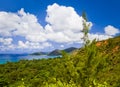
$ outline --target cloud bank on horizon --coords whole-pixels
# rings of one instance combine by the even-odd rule
[[[33,14],[32,14],[25,12],[23,8],[16,13],[7,12],[3,11],[0,11],[0,53],[1,51],[14,50],[28,50],[45,49],[49,47],[54,48],[55,48],[54,44],[53,43],[59,44],[61,48],[65,46],[62,44],[67,44],[72,43],[72,44],[76,43],[81,44],[83,43],[82,36],[83,38],[83,33],[81,32],[83,28],[83,20],[82,16],[78,15],[76,11],[75,11],[73,7],[68,7],[59,5],[55,3],[53,5],[49,5],[46,10],[47,14],[45,20],[47,24],[44,26],[43,26],[38,22],[38,18]],[[107,25],[104,29],[105,33],[104,34],[90,33],[89,34],[89,39],[92,40],[96,38],[98,40],[104,40],[110,38],[114,36],[118,33],[120,33],[120,30],[111,25]],[[90,28],[95,25],[93,25],[92,22],[86,22],[91,24]],[[18,37],[20,38],[17,38]]]

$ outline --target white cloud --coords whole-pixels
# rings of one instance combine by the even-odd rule
[[[24,8],[21,8],[20,12],[19,10],[18,13],[20,16],[25,16],[28,15],[24,12]],[[28,12],[28,14],[29,14],[29,13]]]
[[[61,6],[55,3],[56,4],[50,5],[48,6],[46,11],[47,13],[46,19],[45,19],[47,23],[45,27],[44,27],[39,23],[37,18],[35,15],[28,13],[25,12],[23,8],[19,11],[17,13],[5,12],[4,11],[0,12],[0,36],[3,38],[0,38],[0,43],[2,43],[2,46],[1,44],[0,48],[5,50],[12,49],[43,49],[48,47],[52,47],[52,43],[51,42],[59,43],[61,46],[61,47],[65,47],[61,44],[65,44],[83,43],[82,37],[83,39],[83,33],[81,32],[83,29],[83,20],[82,16],[78,15],[76,11],[75,11],[73,7]],[[98,40],[102,40],[107,39],[113,37],[110,35],[115,35],[115,34],[120,32],[120,31],[112,26],[111,27],[110,25],[105,28],[105,34],[100,34],[102,35],[96,34],[89,34],[89,39],[92,40],[96,38]],[[14,36],[19,36],[24,38],[25,40],[26,41],[18,40],[18,44],[13,44],[11,43],[15,41],[11,38]],[[91,25],[90,27],[91,29],[92,23],[92,22],[88,22],[86,23]],[[6,47],[4,46],[7,45]]]
[[[18,41],[18,47],[21,48],[27,48],[27,45],[22,41]]]
[[[45,34],[45,30],[43,28],[37,20],[38,20],[36,16],[32,14],[24,12],[24,11],[23,7],[18,13],[4,12],[0,12],[0,35],[2,38],[0,38],[0,43],[2,43],[0,47],[1,48],[4,50],[8,50],[9,48],[13,48],[13,45],[15,49],[43,49],[43,48],[51,46],[51,44],[47,42],[45,42],[47,39]],[[20,41],[18,41],[18,45],[16,44],[12,44],[13,38],[12,40],[12,36],[18,36],[22,37],[21,36],[25,39],[26,39],[26,42]],[[6,39],[2,39],[5,38],[6,38],[9,37],[11,38]],[[9,45],[9,47],[7,46],[4,45]],[[6,20],[7,18],[7,22]]]
[[[12,44],[8,44],[10,45],[0,45],[0,52],[3,51],[9,50],[10,51],[14,50],[16,47]]]
[[[67,30],[71,30],[73,32],[78,32],[83,29],[83,20],[82,16],[79,16],[76,12],[73,7],[71,7],[61,6],[55,3],[53,5],[49,5],[46,11],[47,11],[46,21],[49,23],[54,31],[59,31],[63,30],[63,31]],[[91,22],[87,22],[91,24],[92,27],[92,23]]]
[[[106,29],[104,29],[106,34],[109,35],[117,35],[115,34],[120,33],[120,30],[110,25],[109,25],[104,28]]]
[[[4,45],[8,45],[12,44],[13,39],[11,38],[0,38],[0,43],[2,43]]]
[[[43,34],[44,30],[43,28],[40,24],[40,22],[39,24],[35,15],[29,13],[25,13],[24,10],[25,9],[20,9],[22,10],[18,11],[18,13],[1,12],[0,13],[0,36],[5,37],[15,35],[22,36],[26,38],[27,40],[37,42],[45,41],[46,40],[43,35],[45,34]],[[37,39],[32,39],[35,38]],[[7,22],[6,20],[7,18]]]
[[[50,5],[49,5],[46,11],[47,11],[46,22],[48,23],[45,27],[46,32],[48,40],[60,43],[65,43],[78,42],[81,40],[79,39],[83,37],[83,33],[80,31],[83,30],[83,20],[82,16],[79,16],[76,12],[73,7],[71,7],[61,6],[55,3],[56,4]],[[87,22],[91,24],[92,27],[92,23],[91,22]]]
[[[69,30],[67,29],[74,31],[72,32],[77,32],[83,29],[83,25],[82,24],[83,18],[78,15],[74,9],[74,8],[71,7],[61,6],[55,3],[56,4],[50,5],[48,6],[47,10],[47,14],[46,21],[50,24],[51,24],[54,31]]]
[[[73,7],[71,7],[61,6],[55,3],[56,4],[50,5],[49,5],[47,9],[47,13],[46,20],[48,24],[45,26],[45,30],[38,22],[36,16],[32,14],[24,12],[24,10],[23,8],[17,13],[2,12],[0,13],[1,17],[0,22],[1,23],[0,28],[0,36],[5,36],[3,37],[11,36],[15,36],[15,35],[24,37],[27,41],[36,42],[42,42],[51,41],[59,43],[64,43],[75,42],[79,41],[79,39],[84,35],[81,32],[81,31],[83,28],[83,18],[77,14]],[[8,21],[4,20],[6,19],[10,19]],[[91,24],[92,26],[92,23]]]
[[[52,46],[53,45],[47,42],[41,43],[36,42],[32,42],[26,41],[27,42],[19,41],[18,42],[18,47],[16,48],[21,49],[30,49],[28,50],[35,49],[43,49],[49,47],[50,47]]]
[[[90,34],[89,32],[88,36],[90,41],[93,41],[95,39],[98,41],[105,40],[109,38],[112,38],[112,36],[103,34]]]
[[[19,24],[18,24],[20,20],[20,19],[16,14],[8,12],[0,12],[0,36],[11,36],[11,31],[15,30]]]
[[[26,40],[28,40],[34,42],[44,42],[48,39],[46,37],[45,39],[45,34],[43,33],[39,33],[41,34],[34,34],[28,35],[26,36]]]

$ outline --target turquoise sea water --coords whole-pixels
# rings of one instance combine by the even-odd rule
[[[26,59],[24,60],[28,59],[26,60],[39,59],[46,58],[50,58],[61,57],[59,56],[54,56],[40,55],[35,55],[21,54],[0,54],[0,64],[4,64],[8,62],[8,61],[11,62],[18,62],[20,60]]]

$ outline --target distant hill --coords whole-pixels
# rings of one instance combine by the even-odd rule
[[[78,49],[79,48],[71,47],[63,50],[68,53],[69,53],[73,51]]]
[[[67,49],[61,50],[57,49],[50,52],[36,52],[29,55],[45,55],[54,56],[61,55],[62,51],[64,51],[68,53],[69,53],[79,48],[71,47],[69,48],[65,48]]]
[[[50,56],[62,55],[61,54],[62,51],[57,49],[53,51],[48,54]]]
[[[37,52],[30,54],[31,55],[47,55],[49,53],[47,52]]]
[[[63,50],[59,50],[57,49],[49,53],[48,55],[52,56],[55,55],[61,55],[62,53],[62,51],[64,51],[68,53],[70,53],[79,48],[71,47]]]

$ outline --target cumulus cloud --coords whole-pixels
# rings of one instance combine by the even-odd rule
[[[79,16],[76,12],[73,7],[71,7],[61,6],[55,3],[53,5],[49,5],[46,11],[47,11],[46,22],[48,23],[45,27],[46,33],[47,31],[48,40],[54,41],[60,43],[64,43],[77,42],[81,40],[79,39],[83,37],[83,33],[81,32],[83,29],[83,20],[82,16]],[[91,22],[87,22],[91,24],[92,27],[92,23]]]
[[[42,33],[44,29],[43,28],[40,24],[41,23],[38,23],[36,16],[32,14],[24,12],[24,11],[23,7],[19,12],[18,10],[18,13],[2,12],[0,12],[0,36],[4,36],[5,37],[13,35],[16,35],[25,37],[27,40],[37,42],[45,41],[47,39],[44,39],[43,33]],[[7,22],[6,20],[7,18]],[[37,39],[34,39],[35,38]]]
[[[47,14],[45,20],[47,23],[44,28],[40,23],[39,23],[37,18],[35,15],[25,12],[23,8],[16,13],[7,12],[3,11],[0,12],[0,37],[3,37],[1,38],[0,39],[0,48],[5,50],[12,49],[42,49],[53,46],[52,42],[59,43],[61,48],[65,46],[61,44],[66,44],[73,43],[71,44],[78,43],[83,43],[83,39],[82,41],[83,35],[82,31],[83,29],[83,20],[82,16],[78,15],[74,8],[69,6],[70,7],[64,6],[59,5],[55,3],[53,5],[49,5],[46,10]],[[114,35],[120,31],[112,26],[111,27],[110,25],[105,28],[105,34],[100,34],[102,35],[96,34],[90,34],[89,32],[89,39],[92,40],[96,38],[98,40],[102,40],[107,39],[113,37],[110,35]],[[25,39],[25,41],[19,40],[18,40],[17,44],[13,44],[15,37],[13,40],[12,37],[19,36]],[[85,23],[90,24],[90,29],[92,26],[92,22],[87,22]],[[7,18],[7,22],[6,20]]]
[[[55,3],[56,4],[50,5],[48,6],[47,10],[47,14],[46,21],[51,25],[52,25],[53,30],[55,31],[59,31],[64,30],[62,31],[67,30],[72,30],[74,32],[78,32],[83,29],[83,25],[82,24],[83,18],[78,15],[74,9],[74,8],[71,7],[61,6]]]
[[[43,49],[47,47],[51,47],[53,45],[47,42],[41,43],[36,42],[32,42],[26,41],[27,42],[19,41],[18,42],[18,47],[16,48],[21,49]]]
[[[1,49],[0,50],[8,50],[8,49],[10,50],[11,48],[18,49],[26,48],[26,49],[30,48],[30,49],[34,48],[33,49],[39,48],[37,49],[44,49],[42,48],[50,46],[52,45],[46,42],[45,41],[48,39],[44,36],[46,36],[44,32],[45,32],[43,28],[39,22],[38,21],[37,17],[35,15],[28,13],[25,12],[23,8],[21,10],[16,13],[6,12],[2,11],[1,13],[0,11],[0,37],[3,37],[1,38],[0,39],[0,44],[1,42],[0,47]],[[13,41],[12,37],[18,36],[22,37],[26,40],[25,44],[23,41],[18,41],[18,44],[12,44],[12,40],[14,43],[14,39]],[[10,46],[5,46],[5,45],[9,45]],[[16,39],[18,38],[13,38]],[[45,43],[43,44],[44,41]],[[7,18],[7,22],[6,20]],[[7,39],[4,39],[5,38]],[[38,43],[40,44],[37,44]],[[38,46],[39,45],[41,46]]]
[[[4,45],[8,45],[12,44],[13,39],[11,38],[0,38],[0,43],[2,43]]]
[[[27,48],[28,46],[22,41],[18,41],[18,47],[21,48]]]
[[[90,41],[93,41],[95,39],[98,41],[105,40],[109,38],[112,38],[112,36],[104,34],[93,34],[89,33],[88,36]]]
[[[20,19],[16,14],[8,12],[0,12],[0,36],[11,36],[11,31],[15,30],[18,25],[18,24],[20,20]],[[6,19],[7,19],[7,20],[6,21]]]
[[[117,34],[118,33],[120,33],[120,30],[114,27],[114,26],[109,25],[104,28],[106,29],[104,29],[106,34],[109,35],[113,35],[113,36]]]

